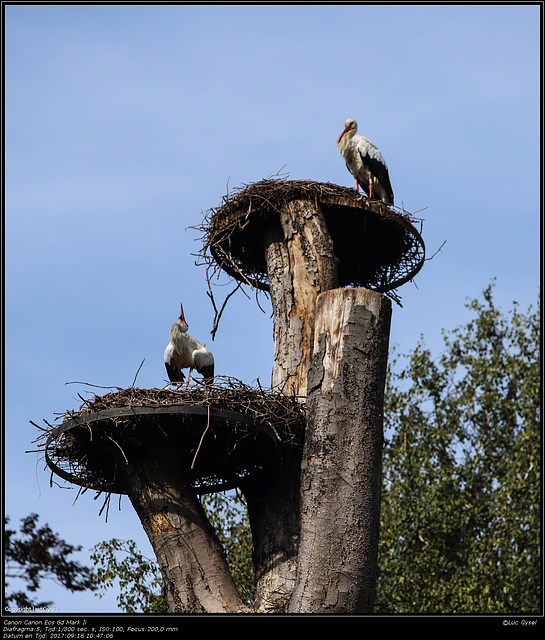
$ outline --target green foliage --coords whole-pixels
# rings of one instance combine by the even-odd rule
[[[217,493],[203,496],[201,501],[225,551],[228,565],[235,584],[244,603],[249,606],[253,603],[254,591],[254,573],[252,561],[252,555],[253,545],[246,505],[243,499],[238,493],[228,495]]]
[[[31,514],[21,519],[20,538],[15,530],[7,528],[9,517],[5,518],[4,552],[5,566],[5,578],[21,579],[25,584],[27,591],[7,592],[9,584],[5,582],[5,599],[7,605],[20,608],[26,607],[43,608],[51,606],[52,602],[38,602],[28,593],[35,593],[40,588],[42,579],[50,579],[59,583],[71,592],[95,589],[93,575],[90,569],[68,559],[70,555],[81,550],[81,546],[75,547],[66,543],[46,524],[38,529],[38,515]]]
[[[98,594],[101,598],[117,581],[119,590],[118,604],[127,613],[163,613],[167,612],[161,593],[161,584],[160,571],[156,562],[142,555],[136,547],[134,541],[127,541],[115,539],[97,544],[92,550],[91,558],[97,567],[95,579],[96,587],[102,592]]]
[[[390,368],[385,403],[385,434],[383,495],[377,609],[382,612],[409,613],[538,613],[540,609],[540,324],[539,309],[521,315],[517,304],[506,319],[493,304],[491,285],[484,291],[483,300],[473,300],[467,305],[476,315],[467,326],[444,335],[445,353],[436,360],[422,343],[408,357],[404,369]]]

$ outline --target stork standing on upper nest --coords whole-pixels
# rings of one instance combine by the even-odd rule
[[[387,165],[380,151],[372,142],[362,135],[357,135],[357,122],[353,119],[347,119],[345,123],[345,128],[338,138],[337,143],[339,151],[344,158],[348,169],[356,180],[356,190],[361,185],[370,199],[378,199],[388,204],[394,204],[394,196],[389,177]]]
[[[179,382],[178,389],[185,379],[182,369],[189,368],[186,389],[190,380],[191,372],[194,368],[203,376],[205,384],[209,385],[213,384],[214,376],[214,359],[212,353],[200,342],[188,333],[188,325],[185,319],[182,304],[180,304],[181,312],[177,322],[172,325],[170,332],[170,342],[167,346],[164,353],[164,361],[169,379],[172,383]]]

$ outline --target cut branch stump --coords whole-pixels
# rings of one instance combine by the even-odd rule
[[[266,257],[268,278],[274,317],[274,337],[275,351],[271,387],[281,389],[284,393],[305,399],[306,395],[307,374],[313,339],[316,299],[319,293],[337,287],[337,271],[333,243],[325,221],[324,213],[316,201],[300,200],[291,200],[280,208],[278,219],[280,227],[272,226],[266,236]]]

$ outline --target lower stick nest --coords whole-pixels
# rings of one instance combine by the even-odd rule
[[[61,424],[44,430],[37,441],[53,474],[82,487],[108,493],[124,493],[122,465],[130,465],[136,452],[138,459],[152,449],[156,439],[167,438],[168,446],[177,448],[181,462],[187,469],[193,485],[199,493],[232,488],[249,478],[263,477],[272,472],[284,447],[302,447],[305,422],[304,406],[295,398],[276,392],[248,386],[231,378],[218,378],[219,383],[212,386],[196,385],[186,390],[130,388],[93,396],[76,411],[71,410],[60,415]]]

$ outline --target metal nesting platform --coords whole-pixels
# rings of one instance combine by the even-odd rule
[[[168,446],[175,448],[196,492],[201,494],[234,488],[244,480],[266,478],[272,473],[279,461],[279,439],[272,427],[242,413],[213,407],[170,404],[166,406],[128,406],[77,415],[50,432],[45,445],[45,460],[52,472],[70,483],[103,492],[125,494],[123,465],[129,465],[136,450],[140,454],[152,445],[152,439],[168,439]]]

